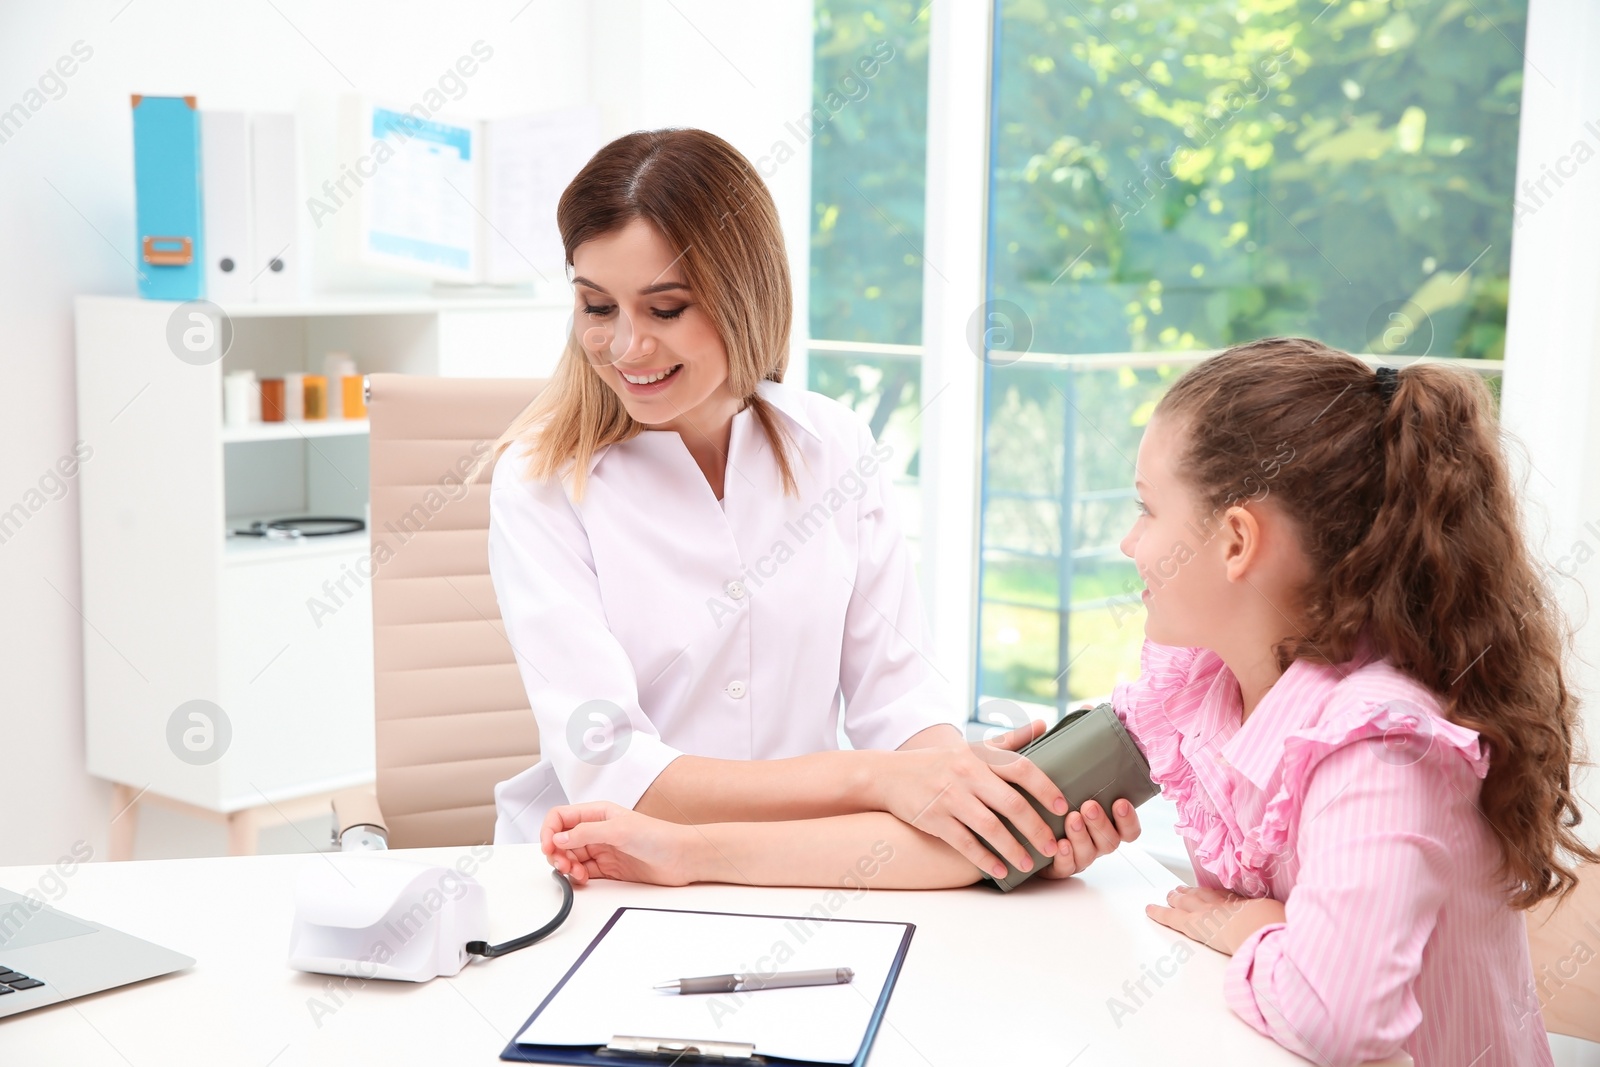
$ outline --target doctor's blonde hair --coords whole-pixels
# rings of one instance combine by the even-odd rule
[[[793,298],[783,236],[771,195],[752,164],[727,141],[703,130],[674,128],[630,133],[600,148],[565,189],[558,203],[557,220],[568,267],[582,242],[614,232],[639,217],[654,225],[673,248],[683,250],[676,263],[712,320],[727,350],[729,391],[745,400],[774,451],[786,493],[798,493],[786,448],[788,436],[777,413],[755,390],[761,380],[781,382],[787,365]],[[569,334],[555,372],[535,400],[521,412],[467,477],[473,481],[514,443],[530,445],[527,479],[547,479],[572,462],[572,498],[581,500],[592,454],[602,447],[630,439],[648,427],[632,418],[589,360],[575,328]]]

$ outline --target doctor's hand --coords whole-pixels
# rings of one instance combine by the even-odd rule
[[[1061,815],[1067,812],[1066,798],[1043,771],[1016,751],[1046,730],[1042,720],[1035,721],[982,742],[957,741],[889,752],[879,786],[884,809],[926,833],[938,837],[981,869],[1003,878],[1006,869],[995,856],[996,851],[1018,869],[1029,870],[1033,863],[1024,845],[1009,832],[995,813],[1003,814],[1046,858],[1056,856],[1059,848],[1048,825],[1011,783],[1024,789],[1045,807]]]
[[[694,833],[694,828],[656,819],[608,801],[559,806],[548,811],[540,830],[541,848],[551,865],[570,879],[574,886],[584,886],[590,879],[601,878],[677,886],[685,885],[694,880],[687,858],[691,850],[684,835]]]

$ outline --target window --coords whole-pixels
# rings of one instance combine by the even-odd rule
[[[876,437],[895,449],[889,466],[896,473],[902,522],[914,553],[918,532],[917,490],[921,357],[923,199],[927,96],[929,16],[925,4],[822,0],[815,7],[814,136],[812,143],[812,196],[808,387],[851,405],[868,421]]]
[[[1359,354],[1461,357],[1497,372],[1504,344],[1526,2],[1251,0],[1017,2],[997,4],[991,106],[988,300],[990,349],[985,368],[977,696],[1062,709],[1137,674],[1143,619],[1137,574],[1117,545],[1132,521],[1132,461],[1143,425],[1168,383],[1209,350],[1270,334],[1303,333]]]
[[[1369,356],[1462,358],[1496,382],[1504,347],[1527,0],[995,0],[991,42],[965,29],[948,47],[989,49],[988,145],[964,136],[987,155],[987,200],[951,209],[987,212],[984,290],[981,393],[976,604],[941,604],[934,626],[977,625],[972,705],[1002,697],[1037,715],[1107,694],[1118,679],[1134,676],[1144,627],[1138,575],[1117,546],[1133,520],[1132,462],[1144,424],[1169,383],[1212,350],[1255,337],[1296,332]],[[815,9],[815,101],[826,118],[813,142],[809,386],[855,406],[896,449],[909,535],[918,534],[917,487],[942,477],[918,467],[925,174],[930,4],[818,0]],[[858,64],[886,43],[894,56],[864,78]]]

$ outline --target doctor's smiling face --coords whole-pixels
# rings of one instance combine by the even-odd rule
[[[575,299],[574,328],[595,372],[617,394],[631,418],[655,429],[677,429],[681,420],[716,425],[717,413],[738,408],[741,401],[728,390],[728,353],[716,326],[682,273],[680,252],[672,247],[657,228],[645,219],[636,218],[613,232],[584,241],[572,253]]]

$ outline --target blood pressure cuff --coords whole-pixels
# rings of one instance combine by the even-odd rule
[[[1043,771],[1062,792],[1072,812],[1089,800],[1096,800],[1109,815],[1114,800],[1125,799],[1137,808],[1160,791],[1151,778],[1148,762],[1122,724],[1110,702],[1072,712],[1045,733],[1019,751]],[[995,879],[986,872],[983,877],[1003,891],[1011,891],[1051,862],[1002,814],[999,820],[1028,851],[1034,866],[1025,872],[1008,863],[1005,878]],[[1065,836],[1065,817],[1048,810],[1022,788],[1013,784],[1050,828],[1057,842]]]

